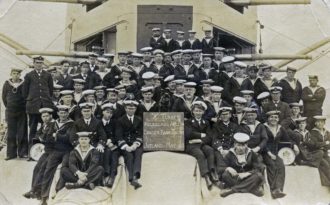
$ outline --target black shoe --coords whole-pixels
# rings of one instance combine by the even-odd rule
[[[6,161],[11,160],[16,158],[18,157],[6,157],[5,159]]]
[[[30,157],[28,157],[27,160],[27,161],[31,162],[29,161],[36,161]]]
[[[77,183],[66,183],[65,186],[67,189],[73,189],[80,188],[83,186]]]
[[[236,192],[231,189],[226,189],[228,190],[223,190],[220,192],[220,196],[222,197],[226,197],[230,195],[235,193]]]
[[[111,188],[112,188],[115,180],[113,177],[111,177],[106,181],[105,186]]]
[[[42,199],[41,205],[47,205],[47,202],[48,198],[44,197]]]
[[[90,184],[86,185],[87,189],[92,190],[96,189],[95,188],[95,187],[94,183],[88,183]]]
[[[137,181],[139,180],[134,179],[136,180],[132,180],[131,183],[131,184],[134,188],[136,190],[142,187],[142,185]]]
[[[206,175],[204,176],[208,190],[211,190],[212,189],[212,185],[213,185],[208,175]]]
[[[225,187],[225,183],[220,181],[218,181],[214,183],[215,185],[216,186],[220,189],[224,189]]]
[[[37,198],[37,194],[35,192],[31,191],[27,192],[24,194],[23,195],[25,198],[30,199],[31,198],[32,199]]]
[[[259,188],[251,193],[255,195],[257,195],[255,196],[262,197],[264,195],[264,191],[262,187]]]
[[[271,192],[271,194],[273,199],[282,198],[286,196],[287,195],[278,189],[277,189]]]
[[[220,180],[219,179],[218,175],[215,170],[214,170],[210,172],[210,178],[212,182],[216,182]]]

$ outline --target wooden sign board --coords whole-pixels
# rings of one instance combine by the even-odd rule
[[[175,112],[169,112],[165,113],[157,112],[145,112],[143,120],[144,120],[143,135],[143,144],[144,150],[149,151],[184,151],[184,117],[183,113]]]

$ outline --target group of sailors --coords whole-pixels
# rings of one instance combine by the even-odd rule
[[[124,156],[130,184],[136,189],[140,188],[141,164],[143,152],[143,112],[183,112],[185,120],[184,126],[185,152],[197,159],[201,175],[210,189],[215,186],[220,188],[222,197],[235,193],[249,192],[258,196],[263,196],[264,170],[267,170],[267,178],[273,199],[286,196],[283,192],[285,173],[283,160],[278,156],[278,151],[285,144],[294,150],[296,157],[295,164],[318,167],[323,186],[330,186],[330,134],[325,128],[326,119],[322,114],[322,108],[326,93],[324,88],[318,84],[318,76],[313,75],[309,76],[309,85],[303,87],[299,80],[295,78],[296,68],[287,67],[286,76],[280,80],[273,79],[271,66],[266,64],[256,65],[248,65],[226,54],[226,49],[212,46],[210,50],[204,51],[192,46],[197,44],[190,41],[190,48],[163,52],[164,47],[171,42],[155,34],[150,41],[151,47],[142,48],[140,53],[118,52],[118,63],[113,65],[114,54],[105,54],[101,57],[94,53],[87,60],[74,67],[68,60],[63,60],[59,66],[51,66],[45,69],[44,58],[40,56],[34,58],[32,71],[24,75],[24,80],[20,78],[22,70],[15,68],[11,69],[11,77],[4,84],[2,94],[3,103],[6,107],[6,119],[8,126],[7,153],[6,161],[19,157],[31,159],[29,149],[36,141],[45,144],[45,151],[34,167],[31,190],[23,195],[27,198],[37,198],[42,200],[42,204],[46,204],[57,165],[62,164],[60,177],[55,190],[79,188],[93,189],[99,185],[112,187],[115,181],[119,157]],[[160,31],[155,29],[154,34]]]

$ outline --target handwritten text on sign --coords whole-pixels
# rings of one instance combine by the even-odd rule
[[[162,113],[144,112],[144,133],[143,138],[144,144],[144,149],[148,151],[164,150],[173,151],[184,151],[184,118],[183,113]]]

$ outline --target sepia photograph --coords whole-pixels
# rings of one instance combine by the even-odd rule
[[[330,105],[330,29],[330,0],[0,0],[0,205],[265,205],[330,205]]]

